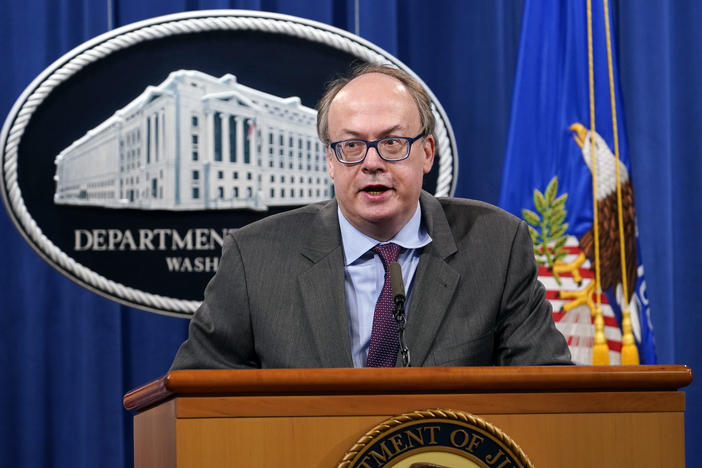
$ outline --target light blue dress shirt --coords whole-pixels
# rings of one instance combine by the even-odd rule
[[[349,321],[349,328],[352,356],[354,367],[365,367],[372,327],[375,305],[384,284],[384,268],[379,256],[368,251],[380,242],[360,232],[347,221],[339,209],[338,215],[345,258],[345,289],[346,305]],[[403,248],[399,255],[398,262],[401,266],[407,299],[404,310],[408,310],[413,277],[417,267],[422,247],[430,243],[432,239],[421,224],[421,209],[418,202],[416,211],[410,220],[390,242],[396,243]]]

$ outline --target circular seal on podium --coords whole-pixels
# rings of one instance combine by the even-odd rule
[[[447,409],[426,409],[403,414],[391,418],[374,427],[358,440],[344,455],[336,468],[374,468],[378,467],[411,468],[527,468],[534,467],[524,452],[510,437],[497,427],[480,418],[465,412]]]

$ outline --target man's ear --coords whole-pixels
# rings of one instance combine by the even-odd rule
[[[333,158],[332,151],[328,145],[326,149],[327,162],[329,175],[332,180],[334,179],[334,171]]]
[[[429,173],[432,167],[434,161],[435,151],[435,140],[433,135],[429,135],[423,138],[423,149],[425,157],[423,166],[423,170],[425,174]]]

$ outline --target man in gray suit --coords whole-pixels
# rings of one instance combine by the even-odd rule
[[[418,82],[402,71],[388,67],[366,66],[331,84],[319,104],[318,133],[327,148],[329,172],[335,187],[335,200],[312,205],[261,220],[227,235],[218,271],[206,289],[204,301],[190,323],[189,336],[179,350],[171,368],[219,368],[352,367],[402,365],[396,325],[387,306],[387,264],[395,259],[401,266],[407,297],[405,340],[413,366],[458,366],[570,364],[570,354],[563,337],[556,329],[537,274],[530,237],[525,223],[497,208],[481,202],[449,198],[438,199],[421,190],[423,175],[430,171],[435,156],[434,123],[429,97]],[[391,248],[396,256],[388,260],[381,245]]]

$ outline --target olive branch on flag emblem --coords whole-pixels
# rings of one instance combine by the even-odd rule
[[[527,209],[522,209],[522,216],[527,223],[530,235],[533,243],[536,261],[540,265],[547,265],[552,272],[557,283],[561,285],[557,269],[553,269],[557,261],[561,261],[568,253],[564,248],[568,237],[566,233],[569,224],[564,222],[567,213],[565,206],[568,194],[564,193],[557,197],[558,185],[558,178],[554,175],[543,194],[538,189],[534,189],[533,196],[534,205],[537,212]]]

